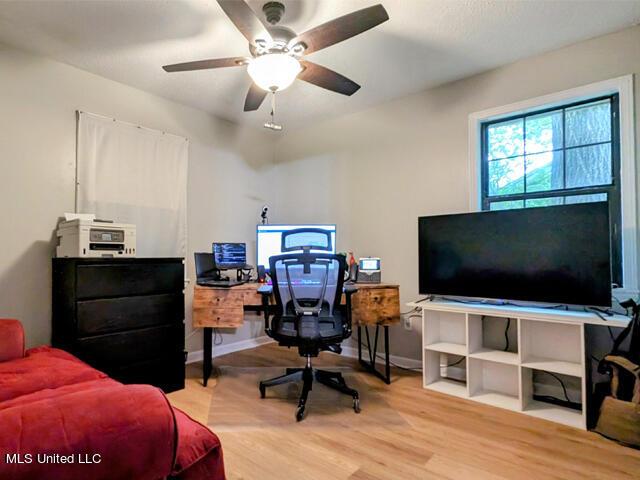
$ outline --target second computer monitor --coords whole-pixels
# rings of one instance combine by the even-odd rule
[[[229,269],[246,268],[246,243],[213,243],[213,248],[214,264],[217,269]]]
[[[317,228],[326,230],[331,232],[332,254],[336,251],[335,243],[336,237],[336,225],[314,225],[310,224],[302,225],[289,224],[285,225],[257,225],[257,265],[269,270],[269,257],[281,254],[281,237],[283,232],[295,229],[304,228]],[[311,252],[330,253],[325,251],[317,251],[312,249]]]

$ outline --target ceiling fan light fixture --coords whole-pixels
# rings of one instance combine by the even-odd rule
[[[248,72],[256,85],[264,90],[273,92],[283,90],[290,86],[298,75],[302,70],[300,63],[296,58],[288,54],[282,53],[268,53],[255,58],[250,61],[248,67]]]

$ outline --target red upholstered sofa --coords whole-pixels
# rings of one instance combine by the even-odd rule
[[[219,440],[211,431],[176,408],[172,408],[161,390],[147,385],[122,385],[62,350],[44,346],[24,351],[24,333],[19,320],[0,320],[0,479],[114,479],[157,480],[166,478],[225,480],[222,452]]]

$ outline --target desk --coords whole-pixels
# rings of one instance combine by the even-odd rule
[[[356,284],[358,291],[352,298],[352,318],[358,334],[358,359],[362,366],[382,379],[386,384],[390,383],[389,338],[388,326],[400,323],[399,286],[388,284]],[[262,297],[257,291],[261,284],[255,283],[248,283],[230,288],[195,286],[193,302],[193,328],[204,328],[203,357],[203,382],[205,387],[212,370],[212,328],[236,328],[243,325],[245,312],[252,311],[259,313],[263,310]],[[385,363],[384,375],[375,368],[380,326],[384,331]],[[368,351],[368,361],[362,358],[362,328],[365,331]],[[375,327],[375,335],[372,343],[369,326]]]

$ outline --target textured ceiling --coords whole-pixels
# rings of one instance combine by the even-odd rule
[[[390,15],[389,21],[359,36],[310,55],[309,59],[346,75],[363,86],[353,97],[345,97],[299,81],[278,96],[278,120],[288,128],[362,109],[394,98],[506,64],[519,59],[630,26],[640,21],[640,0],[583,1],[579,0],[381,0]],[[246,41],[225,16],[216,1],[116,1],[0,1],[0,42],[38,53],[100,75],[212,113],[232,121],[260,126],[268,118],[268,101],[256,112],[242,113],[244,98],[250,82],[244,67],[169,74],[160,69],[165,64],[209,58],[246,55],[248,50]],[[341,15],[375,4],[377,0],[283,0],[287,10],[281,23],[300,32]],[[260,12],[263,1],[248,0],[254,11]]]

